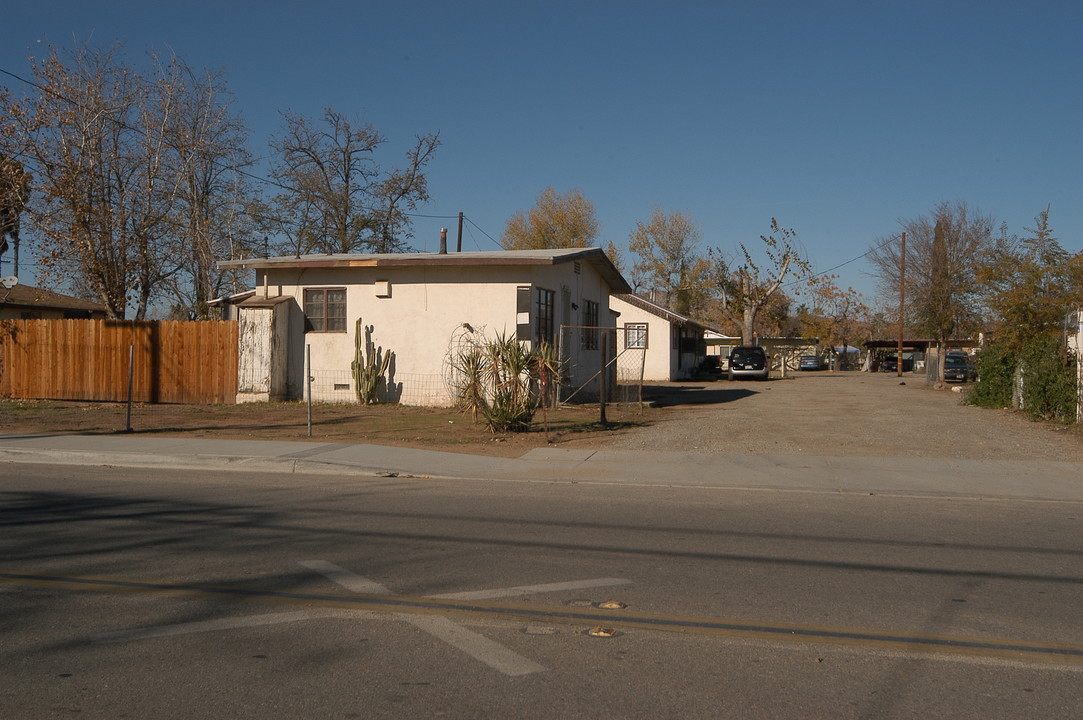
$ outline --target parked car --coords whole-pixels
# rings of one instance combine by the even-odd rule
[[[898,355],[889,355],[880,361],[880,371],[885,372],[897,372],[898,368]],[[913,358],[903,355],[903,372],[913,372]]]
[[[769,370],[766,353],[761,346],[738,346],[733,348],[729,356],[729,369],[727,374],[728,380],[732,381],[737,377],[748,377],[761,380],[768,380]]]
[[[721,358],[716,355],[706,355],[693,372],[694,379],[703,379],[716,380],[721,378],[723,372],[722,367]]]
[[[976,368],[971,364],[969,356],[952,353],[947,353],[944,359],[944,371],[943,380],[946,382],[964,382],[976,380]]]
[[[827,364],[821,357],[814,355],[805,355],[800,357],[799,362],[799,369],[804,371],[806,370],[810,371],[823,370],[827,368]]]

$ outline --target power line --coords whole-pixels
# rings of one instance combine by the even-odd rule
[[[896,237],[891,237],[862,254],[824,271],[818,272],[812,275],[812,278],[816,278],[823,277],[834,271],[858,261],[879,250],[896,240]],[[804,282],[804,280],[795,280],[783,286],[788,287]]]
[[[503,249],[503,245],[486,232],[471,219],[468,217],[464,216],[464,219],[491,241],[499,248]]]

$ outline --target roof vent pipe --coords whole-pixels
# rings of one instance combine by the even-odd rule
[[[448,228],[440,228],[440,235],[439,254],[447,254],[447,238]]]

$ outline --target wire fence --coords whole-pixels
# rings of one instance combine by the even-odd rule
[[[604,395],[606,403],[639,406],[642,402],[643,380],[646,349],[645,338],[634,332],[630,335],[626,328],[579,326],[561,326],[558,342],[558,350],[564,369],[560,393],[561,402],[574,403],[600,403]]]
[[[338,422],[358,406],[356,381],[349,370],[318,370],[311,375],[295,400],[232,404],[241,395],[234,392],[228,400],[165,403],[148,401],[128,388],[126,371],[123,388],[109,397],[68,398],[0,393],[0,415],[11,421],[19,420],[23,427],[62,433],[166,432],[172,430],[233,430],[261,438],[260,422],[250,419],[256,415],[267,416],[268,428],[303,427],[309,423]],[[558,351],[563,361],[562,372],[550,397],[563,406],[600,404],[604,397],[613,420],[637,413],[642,408],[645,349],[639,336],[629,337],[623,328],[565,326],[559,330]],[[377,397],[379,403],[441,408],[454,404],[447,375],[392,373]],[[206,360],[205,353],[179,353],[191,361]],[[23,375],[30,373],[7,362],[5,370]],[[18,423],[12,422],[0,431],[19,432]],[[126,355],[122,358],[125,371],[130,364]],[[458,345],[450,343],[449,353]],[[237,380],[229,384],[235,391]],[[549,395],[539,388],[539,396]]]

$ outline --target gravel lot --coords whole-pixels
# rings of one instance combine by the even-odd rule
[[[643,450],[660,448],[697,453],[765,453],[893,457],[1083,461],[1083,435],[1078,428],[1029,421],[1024,414],[964,406],[961,394],[947,389],[934,389],[917,376],[899,378],[895,374],[800,372],[791,377],[763,382],[746,381],[672,384],[658,398],[667,408],[665,420],[629,430],[607,439],[605,447]]]

